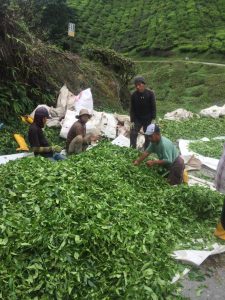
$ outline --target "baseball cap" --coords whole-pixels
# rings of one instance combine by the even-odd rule
[[[160,133],[160,129],[158,125],[154,124],[150,124],[147,128],[145,134],[146,135],[150,136],[154,133]]]

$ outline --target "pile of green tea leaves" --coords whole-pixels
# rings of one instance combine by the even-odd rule
[[[212,233],[219,216],[223,199],[218,193],[198,187],[179,186],[171,187],[153,170],[148,169],[144,164],[138,167],[133,166],[132,162],[137,156],[137,151],[131,149],[114,146],[107,142],[103,142],[94,148],[79,155],[70,157],[66,160],[55,163],[43,158],[25,158],[0,166],[0,210],[0,255],[1,259],[0,280],[0,294],[2,299],[170,299],[181,298],[177,292],[177,286],[170,283],[173,277],[181,269],[181,264],[173,260],[170,255],[174,250],[186,248],[202,248],[214,240]],[[202,245],[195,242],[199,238],[204,239]]]
[[[217,139],[213,139],[209,141],[195,141],[190,143],[189,145],[189,149],[200,154],[204,156],[220,159],[221,155],[222,156],[225,140]]]
[[[210,118],[198,118],[196,117],[191,119],[180,121],[176,121],[162,120],[159,122],[161,129],[162,133],[167,137],[173,141],[175,141],[178,139],[200,139],[204,137],[213,138],[219,136],[225,136],[225,118],[220,118],[216,119]]]

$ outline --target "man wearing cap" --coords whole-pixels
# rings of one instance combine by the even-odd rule
[[[148,125],[150,125],[152,121],[156,118],[156,104],[154,92],[150,90],[145,88],[145,79],[142,77],[137,77],[133,80],[136,88],[136,91],[131,95],[130,112],[131,129],[130,136],[130,146],[136,149],[137,139],[138,133],[143,126],[144,133]],[[145,137],[144,149],[146,149],[149,143],[148,139]]]
[[[89,134],[87,136],[86,131],[86,124],[91,117],[87,109],[81,109],[79,115],[75,117],[78,119],[72,126],[69,131],[67,137],[66,146],[66,150],[68,154],[73,154],[73,153],[77,154],[83,152],[81,151],[85,151],[88,146],[91,142],[93,139],[93,141],[97,139],[97,137],[95,137]]]
[[[61,160],[65,158],[59,153],[62,151],[62,147],[58,146],[50,146],[49,143],[44,135],[42,128],[44,128],[48,118],[50,118],[48,111],[45,107],[40,107],[36,109],[33,123],[30,125],[28,133],[28,137],[29,143],[35,156],[39,155],[54,160]]]
[[[151,142],[147,148],[138,159],[134,161],[134,165],[138,165],[146,158],[151,154],[149,153],[154,153],[158,155],[159,160],[148,160],[146,163],[148,167],[153,167],[151,166],[158,165],[163,166],[169,170],[168,182],[172,185],[182,184],[183,180],[183,174],[185,166],[184,165],[184,160],[180,156],[177,149],[173,143],[165,137],[161,136],[160,132],[160,128],[155,124],[150,124],[147,128],[145,135],[149,140]]]

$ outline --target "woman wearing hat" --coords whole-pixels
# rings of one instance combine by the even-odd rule
[[[81,109],[79,115],[75,117],[78,119],[72,126],[69,131],[67,137],[66,146],[66,150],[68,154],[73,154],[73,153],[77,154],[83,152],[81,151],[85,151],[88,146],[91,142],[92,140],[96,140],[97,138],[98,137],[94,138],[91,134],[86,134],[86,124],[91,117],[87,109]]]

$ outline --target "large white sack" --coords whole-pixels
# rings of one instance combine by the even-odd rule
[[[68,90],[67,86],[65,84],[60,90],[60,92],[57,101],[57,108],[61,107],[65,109],[73,109],[76,98],[76,96]]]
[[[100,125],[101,135],[105,136],[111,139],[115,139],[116,138],[117,128],[117,121],[114,115],[114,114],[107,113],[103,113],[102,116]]]
[[[75,122],[77,121],[76,117],[77,113],[76,111],[67,110],[66,113],[64,120],[61,123],[62,127],[60,133],[60,137],[61,137],[66,139],[67,137],[67,133],[68,135],[69,130],[74,123]]]
[[[183,120],[191,118],[193,118],[194,114],[191,112],[181,108],[180,108],[176,110],[165,114],[164,117],[164,119],[171,120],[180,121],[178,120]]]
[[[222,116],[225,116],[225,105],[221,107],[215,105],[213,106],[212,106],[208,108],[201,110],[200,113],[201,116],[206,117],[218,118]]]
[[[91,115],[93,111],[93,99],[92,95],[91,90],[89,87],[88,89],[81,91],[79,95],[75,96],[75,101],[74,106],[76,111],[79,112],[80,112],[81,109],[87,109]]]

